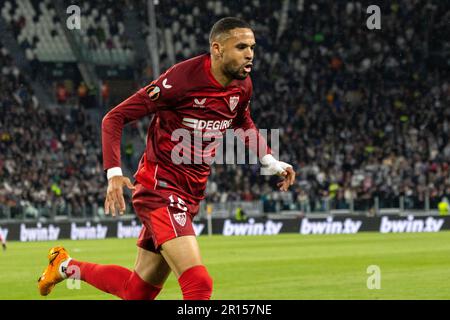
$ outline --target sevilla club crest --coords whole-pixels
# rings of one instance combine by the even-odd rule
[[[231,111],[233,111],[236,107],[238,104],[239,100],[239,96],[232,96],[230,97],[229,106]]]
[[[173,214],[173,216],[178,224],[184,227],[186,223],[186,214],[185,212],[181,212],[179,213]]]

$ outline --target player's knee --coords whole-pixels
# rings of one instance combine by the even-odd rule
[[[205,267],[203,267],[205,271],[202,275],[198,277],[198,286],[206,293],[208,293],[208,299],[210,298],[213,288],[213,280],[212,278]]]
[[[124,290],[124,300],[154,300],[161,290],[163,286],[154,286],[142,280],[136,272],[133,272],[126,284]]]
[[[200,266],[195,266],[183,272],[183,273],[178,279],[180,286],[182,290],[184,300],[209,300],[211,296],[213,288],[213,281],[209,274],[207,270],[203,265],[198,265]]]

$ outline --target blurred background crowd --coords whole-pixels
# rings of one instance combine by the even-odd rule
[[[352,209],[370,212],[374,207],[416,209],[435,208],[450,195],[450,41],[444,36],[450,32],[450,4],[431,0],[379,1],[382,15],[381,30],[369,30],[366,25],[368,4],[362,1],[288,0],[269,2],[260,0],[244,1],[193,1],[155,0],[158,57],[161,73],[175,63],[208,51],[208,31],[215,21],[224,16],[239,16],[253,25],[257,42],[252,78],[254,87],[251,109],[254,121],[259,128],[280,129],[280,159],[293,164],[299,176],[290,193],[279,193],[276,188],[277,177],[261,176],[257,165],[213,165],[207,191],[206,202],[225,203],[232,201],[263,201],[265,212],[280,210],[323,211],[331,209]],[[82,30],[76,40],[63,31],[65,22],[58,14],[61,8],[48,1],[9,1],[0,2],[2,29],[12,34],[8,42],[0,44],[0,205],[11,207],[11,214],[37,215],[36,210],[55,210],[63,215],[70,209],[72,215],[93,215],[103,205],[106,183],[102,167],[100,121],[105,112],[156,77],[150,55],[152,32],[147,1],[80,1]],[[113,85],[124,84],[118,80],[108,81],[103,71],[95,68],[96,90],[87,83],[88,71],[81,72],[80,79],[56,80],[42,75],[50,62],[57,62],[63,73],[68,72],[67,63],[76,61],[85,50],[92,65],[105,64],[108,72],[128,66],[133,83],[120,97],[111,95]],[[143,146],[148,120],[132,124],[125,133],[122,153],[127,174],[134,173]],[[39,98],[38,93],[45,89],[52,93],[51,99]],[[25,59],[16,61],[21,51]],[[62,1],[64,8],[71,3]]]

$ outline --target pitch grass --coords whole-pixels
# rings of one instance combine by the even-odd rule
[[[241,300],[266,299],[450,299],[450,232],[435,233],[397,234],[362,233],[353,235],[310,235],[286,234],[275,236],[239,236],[234,237],[214,236],[198,237],[204,261],[214,281],[213,299],[236,299]],[[112,296],[101,292],[85,283],[81,283],[81,289],[67,289],[67,282],[60,283],[47,298],[38,296],[36,284],[38,277],[46,265],[46,255],[49,248],[61,244],[67,248],[72,256],[78,259],[103,264],[116,264],[131,268],[134,264],[136,249],[134,239],[107,239],[109,240],[81,241],[36,242],[32,243],[9,242],[7,252],[0,252],[0,299],[117,299]],[[181,294],[175,277],[171,274],[158,299],[181,299]],[[381,290],[368,290],[367,285],[367,267],[375,264],[381,269]]]

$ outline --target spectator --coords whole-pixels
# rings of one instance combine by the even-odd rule
[[[83,82],[81,82],[78,87],[77,92],[78,97],[80,105],[84,106],[82,107],[87,107],[88,101],[88,89],[87,85]]]
[[[110,100],[110,89],[109,85],[107,81],[103,81],[102,84],[101,89],[102,105],[103,109],[107,109],[105,108],[109,107]]]
[[[66,88],[64,84],[60,83],[58,83],[57,88],[57,92],[56,99],[57,97],[57,102],[62,105],[65,105],[66,102],[68,97],[68,93]]]

